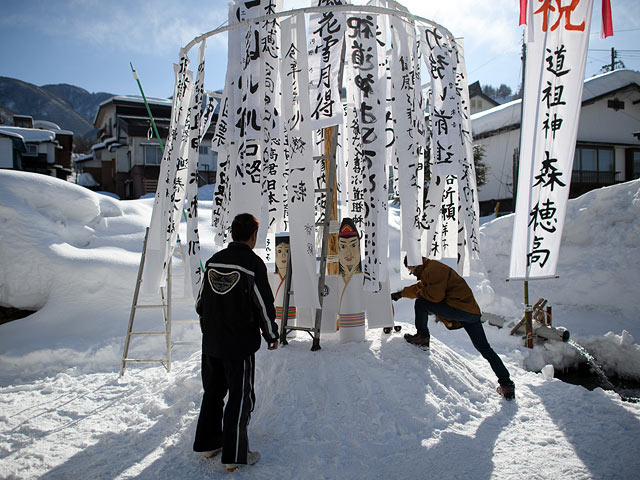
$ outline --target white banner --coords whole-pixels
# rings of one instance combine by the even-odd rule
[[[184,265],[185,273],[184,277],[185,287],[185,296],[192,296],[195,300],[200,292],[202,274],[198,225],[198,165],[203,102],[204,92],[204,83],[206,40],[202,40],[198,52],[198,58],[196,78],[191,97],[189,108],[188,164],[185,213],[187,222],[187,250]]]
[[[422,48],[432,82],[431,89],[430,113],[432,134],[431,145],[431,178],[424,222],[427,231],[423,237],[428,257],[437,259],[448,258],[453,266],[457,264],[458,273],[469,275],[468,263],[471,245],[477,246],[477,221],[478,209],[473,161],[468,102],[468,88],[462,46],[438,27],[428,28],[420,27]],[[459,243],[459,230],[465,232]],[[460,210],[465,216],[460,218]]]
[[[264,84],[264,108],[261,140],[263,159],[262,182],[262,194],[265,199],[264,205],[268,208],[268,231],[273,234],[285,231],[286,178],[288,174],[288,163],[285,158],[283,145],[281,140],[283,136],[281,124],[280,46],[280,26],[277,19],[261,22],[261,58],[262,80]],[[282,10],[282,0],[269,0],[263,13],[267,15],[275,13]]]
[[[582,95],[593,0],[565,0],[557,7],[544,3],[529,10],[527,20],[530,29],[528,38],[523,107],[522,134],[516,206],[509,277],[513,279],[547,278],[555,276],[568,198]]]
[[[184,201],[188,162],[188,110],[194,74],[188,69],[189,61],[187,53],[181,50],[180,64],[174,66],[175,77],[174,100],[169,132],[162,160],[147,242],[145,265],[143,272],[143,292],[148,293],[157,293],[161,285],[166,279],[168,261],[176,242],[177,232]]]
[[[313,159],[312,138],[310,126],[309,103],[303,92],[308,92],[308,71],[304,16],[297,15],[282,21],[282,49],[283,53],[281,77],[283,97],[287,100],[283,102],[283,116],[288,134],[288,144],[290,151],[290,173],[288,183],[288,197],[291,243],[292,278],[295,283],[296,304],[300,307],[319,308],[317,285],[314,210]]]
[[[345,13],[327,11],[322,13],[315,13],[310,15],[309,24],[308,60],[309,66],[309,95],[311,103],[311,129],[316,129],[341,124],[342,118],[340,88],[338,75],[342,61],[341,56],[344,42],[345,20]],[[343,5],[342,0],[318,0],[317,6]]]
[[[231,154],[237,142],[235,125],[236,117],[236,104],[239,100],[236,85],[237,80],[242,77],[239,60],[241,53],[240,47],[246,27],[232,28],[228,33],[228,45],[227,68],[222,101],[214,135],[212,139],[212,149],[217,152],[218,166],[211,221],[215,234],[214,240],[216,245],[221,246],[225,244],[232,219],[230,216],[231,192],[233,185],[234,171],[237,161],[232,162]],[[228,21],[230,25],[239,21],[236,17],[236,9],[233,3],[229,3],[228,10]]]
[[[416,87],[414,71],[420,71],[420,63],[416,62],[415,54],[416,37],[414,25],[395,17],[391,17],[391,32],[392,36],[391,53],[391,82],[394,93],[391,104],[395,126],[394,132],[395,140],[395,152],[398,164],[398,186],[401,208],[401,226],[402,250],[406,252],[410,266],[421,264],[421,230],[419,222],[422,209],[422,180],[418,185],[418,176],[423,167],[420,161],[421,157],[419,153],[416,124],[416,99],[414,88],[422,88],[418,83]]]
[[[461,175],[458,179],[458,193],[460,206],[458,253],[458,272],[464,276],[470,275],[470,260],[479,258],[479,243],[478,239],[479,227],[479,205],[473,149],[473,141],[471,132],[470,105],[463,39],[456,40],[457,54],[459,61],[456,73],[456,86],[460,93],[460,107],[462,119],[460,130],[465,156],[461,166]]]
[[[378,35],[376,15],[354,15],[347,17],[346,56],[353,69],[353,77],[355,97],[354,101],[357,106],[362,139],[365,197],[364,227],[365,255],[363,263],[364,287],[366,291],[377,292],[381,289],[380,273],[386,271],[388,242],[385,233],[387,226],[387,197],[385,171],[386,148],[385,127],[386,71],[379,66],[378,41],[384,40],[384,35]],[[386,227],[380,228],[383,221]]]

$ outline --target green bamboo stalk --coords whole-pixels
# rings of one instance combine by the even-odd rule
[[[149,105],[145,95],[140,81],[136,71],[133,66],[131,62],[130,63],[132,73],[136,81],[145,105],[148,115],[150,119],[153,131],[159,143],[163,155],[164,157],[164,147],[160,136],[153,116]],[[184,220],[187,221],[186,211],[183,206],[182,211]],[[202,273],[204,274],[204,269],[201,258],[200,260],[200,265]],[[178,236],[178,242],[179,240],[179,234]]]

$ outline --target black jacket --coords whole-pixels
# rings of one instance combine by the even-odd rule
[[[260,257],[254,253],[248,245],[238,242],[231,242],[228,247],[214,254],[207,262],[205,268],[205,276],[196,306],[196,310],[200,317],[200,322],[203,335],[202,346],[203,354],[225,359],[240,359],[255,353],[260,347],[260,331],[266,341],[270,344],[278,340],[278,328],[275,319],[274,299],[268,281],[266,266]]]

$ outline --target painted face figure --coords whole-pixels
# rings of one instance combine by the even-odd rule
[[[340,273],[343,277],[361,271],[360,239],[355,225],[350,218],[344,218],[338,236],[338,250]]]
[[[339,238],[339,258],[340,264],[348,270],[352,270],[354,266],[360,263],[360,243],[358,237],[353,237],[349,238]]]
[[[289,241],[289,237],[282,237],[276,238],[275,259],[276,272],[280,274],[281,277],[285,277],[287,272],[287,268],[289,255],[290,246]]]

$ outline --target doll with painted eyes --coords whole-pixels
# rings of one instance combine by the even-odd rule
[[[288,263],[289,259],[290,243],[290,238],[288,234],[278,234],[275,238],[275,272],[269,275],[269,281],[274,297],[274,303],[276,310],[276,320],[279,326],[282,326],[284,296]],[[288,324],[291,325],[295,324],[297,312],[293,302],[293,297],[292,295],[289,302],[288,317]]]
[[[361,266],[360,237],[356,226],[351,218],[343,218],[338,235],[339,274],[342,280],[338,303],[338,325],[341,342],[358,341],[363,341],[365,337],[365,309],[363,291],[363,275]]]

